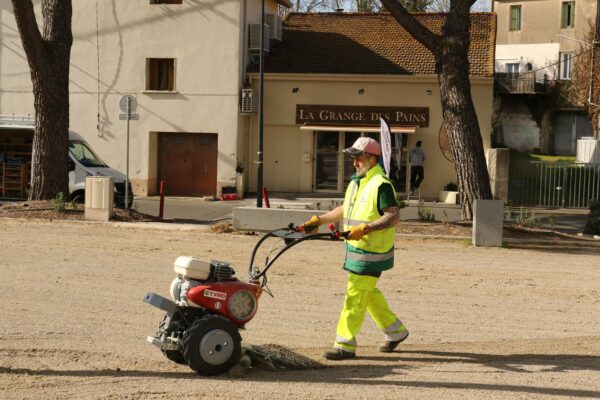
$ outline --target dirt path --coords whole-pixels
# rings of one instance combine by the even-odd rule
[[[359,359],[338,363],[328,362],[325,370],[276,372],[253,369],[241,375],[229,374],[211,378],[196,377],[188,368],[168,362],[157,349],[145,342],[145,336],[154,333],[162,313],[141,301],[145,292],[154,291],[166,296],[172,276],[172,261],[180,254],[231,261],[242,279],[256,236],[208,233],[202,230],[142,229],[78,222],[0,219],[0,314],[0,399],[195,399],[199,398],[254,399],[312,398],[319,399],[475,399],[600,398],[600,255],[598,250],[538,249],[487,249],[467,247],[463,242],[411,241],[397,242],[396,268],[383,276],[380,286],[391,305],[412,333],[400,352],[380,354],[375,347],[381,335],[368,317],[359,338]],[[242,334],[245,343],[276,343],[318,360],[333,341],[346,278],[340,268],[342,246],[328,241],[302,245],[287,253],[273,269],[268,282],[276,298],[262,297],[257,316]]]

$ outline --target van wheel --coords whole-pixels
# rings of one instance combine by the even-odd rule
[[[71,196],[71,199],[73,202],[81,204],[85,202],[85,193],[84,191],[80,191],[75,193]]]

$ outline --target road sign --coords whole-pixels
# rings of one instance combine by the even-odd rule
[[[128,115],[124,113],[120,113],[122,114],[119,114],[119,119],[122,120],[139,120],[140,116],[139,114],[130,114],[128,117]]]
[[[137,102],[135,97],[130,95],[125,95],[123,96],[122,96],[119,102],[120,109],[123,113],[127,113],[128,112],[131,114],[135,113],[137,105]],[[129,107],[128,104],[128,99],[129,101]]]

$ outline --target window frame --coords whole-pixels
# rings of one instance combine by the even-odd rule
[[[574,28],[575,18],[575,1],[563,1],[561,4],[561,29],[565,29]]]
[[[519,31],[521,30],[522,22],[522,5],[511,5],[509,9],[509,31]],[[516,17],[517,17],[516,22],[513,14],[513,10],[517,12]]]
[[[559,52],[559,80],[571,80],[572,78],[573,52]]]
[[[506,72],[507,76],[510,76],[511,78],[515,78],[519,76],[520,72],[520,63],[516,62],[517,63],[505,63]]]
[[[145,89],[146,91],[167,92],[172,92],[176,91],[175,81],[176,82],[175,76],[176,74],[176,58],[171,58],[146,58],[146,82]],[[160,83],[166,79],[166,86]],[[166,63],[167,70],[164,69]]]

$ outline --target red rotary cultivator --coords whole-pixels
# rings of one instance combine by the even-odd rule
[[[166,312],[159,325],[157,335],[147,337],[149,342],[157,346],[170,361],[187,365],[200,375],[216,375],[227,371],[239,362],[244,351],[253,360],[285,368],[318,367],[320,364],[275,345],[249,346],[242,350],[240,332],[256,314],[259,299],[264,290],[270,294],[267,285],[267,272],[273,264],[283,253],[300,243],[309,240],[339,240],[344,234],[330,225],[330,233],[305,234],[291,224],[287,228],[274,230],[264,235],[255,246],[250,260],[248,283],[236,279],[234,270],[228,263],[214,260],[209,261],[187,256],[178,257],[174,264],[174,270],[177,276],[170,285],[171,300],[154,293],[147,293],[144,298],[145,302]],[[283,245],[268,254],[264,264],[260,268],[255,262],[258,250],[270,238],[278,238],[283,240]]]

